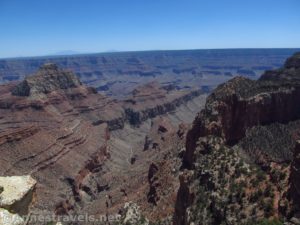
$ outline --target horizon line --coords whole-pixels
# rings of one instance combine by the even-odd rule
[[[59,57],[76,56],[93,55],[104,54],[108,54],[129,53],[133,53],[150,52],[179,51],[191,51],[212,50],[264,50],[279,49],[277,50],[283,49],[287,49],[285,50],[292,49],[299,49],[300,51],[300,47],[262,47],[256,48],[248,47],[242,48],[206,48],[176,49],[155,49],[149,50],[151,49],[145,50],[134,50],[114,51],[92,52],[80,53],[80,52],[72,54],[49,54],[43,55],[23,56],[2,57],[0,57],[0,60],[22,59],[31,58],[50,58]],[[74,50],[69,50],[72,51]]]

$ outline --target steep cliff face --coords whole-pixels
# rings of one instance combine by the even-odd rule
[[[148,119],[171,112],[175,111],[177,107],[185,103],[202,94],[204,94],[202,90],[185,91],[167,90],[156,82],[152,82],[137,88],[132,92],[132,96],[128,99],[124,101],[123,106],[125,109],[126,119],[130,124],[135,125],[139,125]]]
[[[300,115],[300,106],[296,103],[300,97],[299,67],[287,67],[275,71],[267,71],[258,81],[254,81],[241,77],[236,77],[220,86],[209,96],[204,110],[200,112],[194,122],[193,128],[190,131],[187,138],[187,153],[185,157],[186,166],[190,166],[193,161],[193,153],[198,137],[210,134],[217,135],[225,139],[226,143],[231,145],[237,143],[240,139],[244,137],[247,129],[257,125],[264,125],[276,122],[283,123],[299,119]],[[297,56],[287,60],[286,65],[298,65]]]
[[[174,224],[188,224],[193,221],[200,222],[200,224],[221,224],[221,221],[227,221],[231,224],[239,224],[239,222],[249,222],[244,219],[250,217],[246,215],[250,209],[244,210],[257,202],[247,202],[252,197],[248,196],[251,185],[244,183],[242,190],[249,190],[239,197],[244,204],[239,203],[231,207],[235,208],[244,207],[239,213],[235,213],[227,207],[230,203],[225,199],[229,199],[221,190],[233,192],[227,184],[240,183],[240,175],[244,179],[251,174],[259,172],[252,172],[251,165],[253,164],[263,169],[264,178],[260,181],[267,185],[274,184],[273,188],[275,199],[270,200],[267,195],[262,201],[271,201],[269,214],[265,211],[264,216],[268,218],[275,215],[287,216],[288,206],[286,197],[288,186],[286,177],[290,175],[288,166],[291,161],[295,144],[299,133],[300,127],[298,122],[290,122],[300,119],[300,108],[298,103],[300,98],[300,84],[299,53],[287,60],[284,68],[273,71],[267,71],[257,82],[241,77],[237,77],[220,86],[208,97],[205,108],[196,118],[192,128],[188,133],[186,143],[186,150],[183,161],[183,168],[190,169],[195,172],[189,185],[182,186],[179,192]],[[237,155],[230,159],[225,157],[216,162],[216,157],[211,157],[212,152],[217,152],[216,155],[222,155],[225,147],[227,152],[235,151]],[[228,177],[219,173],[225,168],[217,168],[220,163],[227,167],[226,172],[239,170],[239,176],[232,175]],[[209,204],[205,204],[203,208],[195,207],[201,203],[201,194],[211,199]],[[191,204],[181,204],[183,196],[193,196],[197,196]],[[258,212],[252,214],[251,220],[262,218],[258,208]],[[238,162],[242,162],[245,157],[249,165],[245,167],[240,163],[233,163],[233,158]],[[213,139],[219,137],[223,141],[210,144]],[[274,138],[278,142],[279,149],[273,144]],[[205,137],[209,139],[208,143],[200,140]],[[295,175],[291,177],[297,187]],[[287,139],[281,137],[281,133],[286,134]],[[217,194],[218,198],[214,197],[209,191]],[[211,208],[207,211],[203,211],[205,207]],[[279,188],[279,182],[285,188]],[[284,174],[278,174],[281,169]],[[248,179],[254,178],[252,174]],[[195,191],[190,191],[193,186]],[[297,159],[293,163],[297,165]],[[207,163],[208,167],[202,166]],[[226,207],[221,207],[224,203]],[[246,172],[244,168],[248,168]]]

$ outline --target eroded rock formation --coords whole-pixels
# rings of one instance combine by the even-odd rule
[[[125,109],[126,117],[130,124],[135,125],[139,125],[148,119],[174,111],[176,108],[185,103],[202,94],[203,94],[203,90],[185,91],[172,91],[170,92],[156,82],[153,82],[137,88],[132,92],[132,96],[128,99],[124,101],[123,105]]]
[[[299,67],[300,63],[299,54],[297,54],[287,60],[283,68],[273,71],[267,71],[257,82],[241,77],[237,77],[220,86],[208,97],[205,108],[199,114],[194,121],[192,129],[188,133],[186,143],[186,150],[183,161],[183,168],[194,171],[189,182],[182,182],[178,194],[174,224],[181,225],[193,222],[203,224],[221,224],[221,221],[226,221],[230,224],[239,224],[249,222],[258,222],[261,218],[281,217],[288,220],[291,216],[289,212],[288,192],[289,186],[288,179],[290,171],[289,166],[291,162],[295,144],[299,134],[300,128],[298,120],[300,116],[300,108],[298,103],[300,98],[300,72]],[[267,194],[255,193],[250,190],[256,188],[255,184],[241,181],[250,174],[256,177],[252,182],[266,186],[273,186],[272,191],[268,190]],[[297,185],[296,176],[299,180],[296,170],[292,169],[291,181],[294,188],[294,202],[300,200],[295,200],[297,193],[295,189]],[[258,200],[264,202],[262,208],[257,207],[250,217],[247,213],[251,210],[247,208],[256,204]],[[296,154],[291,168],[297,168]],[[259,171],[255,170],[253,166],[259,166]],[[278,146],[272,144],[275,138]],[[181,180],[185,180],[186,176],[182,175]],[[283,132],[287,139],[281,137]],[[233,171],[232,176],[226,176]],[[231,193],[230,197],[225,193]],[[235,204],[230,208],[231,203]]]
[[[151,160],[155,163],[159,162],[160,174],[156,175],[160,183],[169,185],[169,190],[158,189],[158,196],[163,197],[163,201],[157,201],[157,206],[147,212],[152,219],[158,216],[163,218],[172,215],[173,211],[178,179],[179,159],[173,161],[173,157],[177,158],[178,150],[183,148],[185,129],[178,131],[176,125],[171,125],[170,119],[166,118],[153,119],[159,115],[170,113],[200,95],[201,91],[187,91],[169,90],[152,83],[138,89],[133,94],[132,98],[120,101],[112,99],[96,92],[95,89],[82,85],[73,73],[61,70],[52,64],[46,64],[36,73],[20,83],[12,83],[0,87],[0,150],[4,157],[0,157],[0,173],[5,176],[18,175],[25,173],[31,174],[38,182],[36,193],[37,197],[34,206],[34,214],[45,215],[52,213],[59,215],[69,215],[88,212],[96,215],[105,213],[117,211],[119,206],[129,199],[137,200],[144,211],[148,206],[147,195],[143,194],[149,191],[151,184],[148,183],[147,174]],[[139,139],[139,126],[148,126],[150,119],[152,119],[149,137],[154,141],[151,151],[143,151],[143,143],[134,144],[135,139],[129,141],[128,153],[120,158],[124,149],[121,133],[129,129]],[[138,120],[128,114],[128,110],[138,115]],[[165,205],[165,201],[169,203],[166,211],[161,210]],[[165,163],[160,163],[163,158]]]
[[[77,87],[81,85],[81,83],[77,77],[72,74],[72,72],[68,72],[60,69],[54,64],[49,63],[42,66],[37,73],[33,76],[29,76],[12,90],[12,95],[23,96],[27,96],[31,95],[32,96],[42,94],[46,94],[57,90],[73,88]]]

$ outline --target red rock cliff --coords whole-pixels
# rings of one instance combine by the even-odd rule
[[[186,151],[183,160],[183,168],[188,169],[193,169],[196,159],[195,152],[198,145],[199,138],[211,135],[221,137],[227,145],[234,145],[245,136],[247,130],[258,125],[266,125],[278,122],[285,123],[296,120],[300,118],[300,105],[298,104],[300,99],[300,54],[297,54],[287,60],[284,67],[275,71],[267,71],[259,80],[255,81],[241,77],[237,77],[219,86],[208,98],[206,104],[205,109],[201,111],[194,121],[192,129],[188,133],[186,143]],[[185,182],[181,182],[181,186],[178,192],[174,224],[179,225],[187,224],[188,208],[193,198],[193,192],[190,191],[189,185]],[[298,155],[296,150],[291,179],[291,183],[293,186],[292,197],[295,201],[299,202],[299,191],[298,193],[300,175],[296,169],[300,164],[297,159]],[[187,198],[186,202],[182,201]]]

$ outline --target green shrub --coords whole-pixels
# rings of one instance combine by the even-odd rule
[[[274,211],[273,204],[273,200],[268,200],[260,202],[262,203],[262,207],[264,211],[266,217],[269,217],[273,215]]]
[[[260,188],[259,190],[251,194],[250,199],[249,199],[251,203],[254,203],[259,201],[263,195],[263,192]]]
[[[265,197],[270,197],[274,196],[273,190],[271,186],[272,185],[267,185],[267,186],[264,192]]]
[[[266,178],[266,176],[264,172],[260,170],[257,171],[257,176],[256,176],[259,183],[265,180]]]

